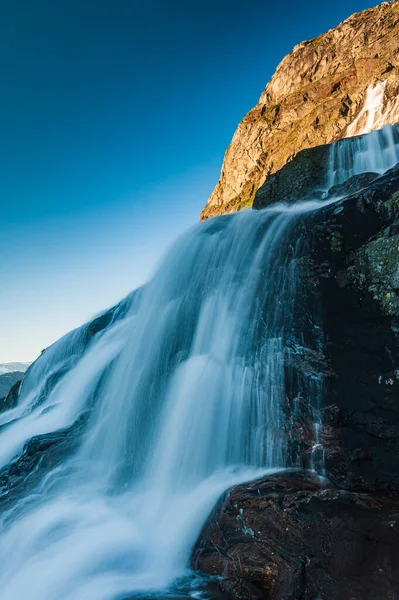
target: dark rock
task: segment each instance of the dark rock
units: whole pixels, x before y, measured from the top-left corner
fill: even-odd
[[[300,152],[278,172],[268,177],[264,184],[260,187],[256,193],[253,205],[253,209],[261,209],[275,203],[282,202],[291,203],[299,200],[305,200],[311,198],[321,198],[325,191],[326,185],[325,174],[327,170],[330,148],[327,144],[316,148],[305,149]]]
[[[378,173],[367,172],[361,174],[355,175],[350,178],[342,184],[338,184],[332,187],[328,191],[328,198],[346,196],[358,191],[366,187],[379,176]]]
[[[0,375],[0,399],[4,398],[4,401],[16,384],[21,382],[25,374],[24,372],[18,372],[14,372],[6,373]],[[0,412],[5,409],[11,407],[3,402],[2,402],[0,406]]]
[[[50,469],[61,463],[65,458],[76,446],[87,420],[88,414],[83,414],[70,428],[49,433],[31,438],[26,444],[20,456],[0,470],[0,506],[4,507],[7,503],[15,501],[22,494],[26,494],[27,490],[32,489],[40,480],[45,473]]]
[[[333,204],[317,212],[310,223],[311,257],[314,271],[318,273],[317,289],[322,310],[322,325],[325,337],[324,355],[330,369],[325,378],[322,442],[325,449],[326,469],[329,477],[339,486],[351,490],[399,490],[399,338],[397,333],[399,297],[392,280],[399,265],[399,244],[394,232],[399,213],[399,165],[366,188],[339,203],[339,212]]]
[[[18,373],[20,372],[16,373],[6,374],[1,377],[5,377],[8,375],[15,375],[15,377],[11,379],[16,382],[12,384],[11,390],[10,388],[5,398],[1,400],[0,408],[0,412],[11,409],[15,407],[18,401],[19,392],[21,387],[22,382],[22,378],[24,375],[24,373]]]
[[[372,600],[398,597],[399,583],[399,562],[396,557],[399,531],[399,495],[390,493],[356,493],[335,489],[309,472],[282,472],[252,483],[238,486],[225,495],[206,524],[194,552],[193,567],[214,575],[224,575],[219,585],[228,597],[241,600],[259,598],[270,600]]]

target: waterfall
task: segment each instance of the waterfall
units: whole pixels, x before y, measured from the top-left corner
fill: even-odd
[[[316,410],[322,394],[321,375],[298,368],[320,343],[303,271],[306,267],[304,227],[309,216],[321,203],[309,202],[219,217],[193,228],[170,249],[151,281],[105,315],[70,334],[45,351],[27,374],[17,406],[0,415],[0,460],[3,485],[0,542],[0,599],[17,600],[29,593],[30,600],[126,600],[141,594],[159,594],[187,573],[190,552],[204,522],[220,494],[230,486],[287,466],[301,466],[300,452],[293,449],[288,434],[300,402]],[[318,421],[308,447],[318,447]],[[34,468],[25,469],[36,447]],[[22,477],[22,485],[17,485],[12,477]]]
[[[329,162],[327,174],[328,181],[327,188],[328,189],[335,185],[343,183],[353,176],[367,172],[372,172],[381,175],[399,162],[399,126],[388,125],[381,129],[373,131],[367,135],[358,136],[338,141],[331,144],[329,152]]]
[[[364,103],[359,113],[352,123],[348,126],[346,138],[349,138],[358,135],[367,134],[381,126],[381,122],[383,122],[383,116],[384,96],[387,81],[379,81],[374,86],[370,85],[367,89]]]
[[[374,84],[368,86],[363,106],[356,117],[348,127],[346,133],[346,138],[367,134],[382,127],[387,124],[396,124],[398,119],[399,98],[394,95],[390,99],[386,92],[387,80],[383,81],[378,81]]]

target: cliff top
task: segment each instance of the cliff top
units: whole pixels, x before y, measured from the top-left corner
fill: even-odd
[[[399,0],[393,0],[352,15],[336,27],[309,41],[300,42],[281,62],[261,95],[258,103],[241,121],[226,152],[220,178],[201,215],[201,219],[242,209],[251,206],[256,192],[269,175],[279,170],[301,150],[335,141],[344,137],[366,132],[389,123],[399,123]]]

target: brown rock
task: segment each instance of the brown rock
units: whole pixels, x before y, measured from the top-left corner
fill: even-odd
[[[256,192],[269,175],[277,171],[301,150],[331,142],[358,133],[362,123],[360,119],[348,132],[348,127],[355,121],[364,106],[367,90],[379,83],[385,85],[381,114],[378,120],[378,126],[399,121],[399,0],[394,0],[353,15],[335,28],[312,40],[300,43],[282,61],[262,94],[258,103],[241,121],[226,152],[220,178],[201,215],[201,220],[220,214],[232,212],[251,206]]]
[[[193,566],[213,575],[223,574],[224,578],[219,585],[228,598],[243,600],[251,599],[278,600],[378,600],[399,598],[399,563],[396,557],[399,521],[399,495],[391,493],[354,493],[323,486],[323,482],[312,474],[296,471],[285,471],[254,482],[236,487],[223,498],[205,527],[195,550]]]

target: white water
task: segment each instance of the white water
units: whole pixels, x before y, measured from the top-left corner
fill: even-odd
[[[127,600],[140,595],[164,594],[187,571],[191,551],[207,516],[221,493],[230,486],[286,466],[302,466],[289,443],[289,430],[295,423],[297,406],[305,399],[315,417],[311,466],[322,461],[317,413],[322,397],[322,376],[291,366],[309,351],[317,353],[321,342],[314,312],[308,304],[307,288],[301,276],[305,253],[303,227],[308,214],[326,204],[315,201],[216,218],[192,229],[172,247],[151,282],[119,304],[96,334],[91,324],[71,333],[49,348],[27,373],[18,406],[0,415],[0,467],[23,460],[29,440],[66,434],[71,450],[51,465],[39,461],[32,472],[27,471],[24,492],[12,490],[12,476],[3,493],[0,538],[0,600],[19,600],[28,594],[30,600]],[[368,137],[339,142],[332,152],[330,182],[339,183],[356,172],[386,170],[397,157],[397,131],[391,127]],[[286,381],[294,381],[295,397],[290,399]]]
[[[104,331],[89,339],[87,326],[70,334],[46,351],[27,373],[19,406],[1,415],[0,465],[17,458],[30,438],[70,428],[81,417],[87,418],[79,445],[68,457],[48,470],[31,490],[9,504],[2,516],[0,542],[0,600],[19,600],[28,594],[30,600],[119,600],[165,589],[186,572],[191,550],[206,518],[221,493],[230,486],[293,463],[288,458],[285,406],[285,357],[296,339],[295,316],[306,296],[300,275],[303,239],[297,227],[305,214],[321,205],[313,202],[291,207],[278,206],[262,212],[249,211],[237,215],[217,218],[193,229],[173,246],[152,280],[139,293],[130,298]],[[305,378],[302,384],[305,396],[314,397],[321,388]],[[54,376],[61,371],[66,373],[55,385]]]
[[[381,175],[399,162],[399,126],[387,125],[382,129],[373,131],[367,135],[341,140],[330,145],[327,190],[334,185],[342,183],[348,180],[352,176],[367,172],[373,172]]]
[[[347,129],[346,137],[349,138],[357,135],[368,134],[373,130],[381,127],[388,121],[384,121],[384,97],[386,85],[386,81],[376,82],[375,86],[371,85],[367,88],[365,100],[361,110],[357,116]]]

